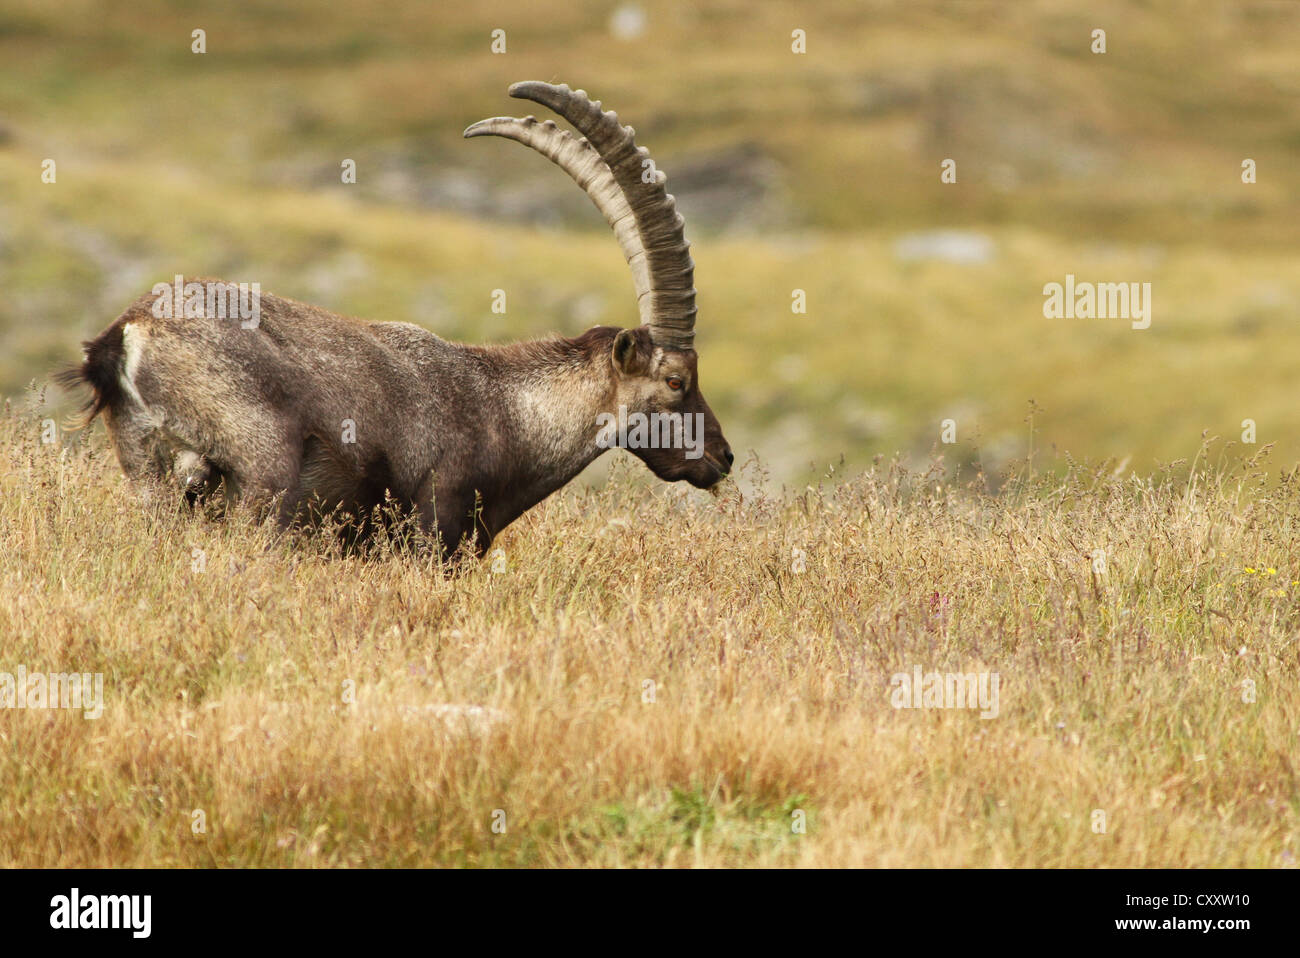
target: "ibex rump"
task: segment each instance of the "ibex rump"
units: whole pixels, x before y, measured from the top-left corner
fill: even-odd
[[[595,326],[582,335],[502,346],[456,345],[412,324],[354,320],[283,298],[262,294],[256,326],[216,317],[156,316],[153,293],[140,298],[97,338],[85,344],[85,362],[62,375],[64,385],[88,384],[93,391],[83,422],[103,413],[119,463],[132,481],[174,483],[191,502],[223,489],[228,499],[276,503],[282,525],[337,509],[363,519],[387,497],[416,514],[425,533],[438,536],[448,555],[463,545],[480,555],[506,525],[578,474],[605,450],[599,418],[630,412],[703,417],[703,448],[632,448],[657,476],[708,489],[727,475],[734,458],[700,389],[693,340],[696,313],[693,266],[673,199],[629,129],[581,92],[534,81],[512,85],[510,95],[542,103],[573,124],[583,139],[537,119],[494,118],[475,124],[464,135],[501,135],[533,147],[565,170],[586,192],[614,229],[634,276],[642,325],[634,330]]]

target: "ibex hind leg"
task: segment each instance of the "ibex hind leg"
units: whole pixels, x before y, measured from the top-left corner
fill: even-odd
[[[110,439],[122,469],[148,508],[158,511],[171,511],[184,507],[192,508],[204,502],[221,487],[222,472],[207,456],[185,444],[162,428],[147,412],[130,408],[120,408],[106,415]]]
[[[186,505],[192,508],[202,506],[215,499],[217,492],[223,488],[224,474],[213,461],[203,454],[190,449],[180,449],[173,458],[172,475],[180,488]]]

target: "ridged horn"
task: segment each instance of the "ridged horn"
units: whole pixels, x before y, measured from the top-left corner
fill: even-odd
[[[501,118],[481,122],[465,130],[465,135],[503,135],[535,148],[562,167],[588,194],[615,231],[635,278],[641,319],[656,344],[672,349],[692,349],[696,311],[692,263],[682,217],[677,213],[674,199],[665,189],[666,176],[654,166],[646,150],[635,145],[633,128],[621,126],[615,113],[603,111],[599,101],[591,101],[585,92],[536,81],[526,81],[510,86],[510,96],[541,103],[574,125],[584,138],[578,141],[549,123]],[[647,183],[642,175],[648,170],[654,171]]]
[[[633,275],[642,322],[649,323],[652,303],[650,277],[645,252],[631,209],[608,167],[586,139],[578,139],[549,120],[542,122],[531,116],[523,118],[497,117],[476,122],[464,131],[465,138],[487,135],[501,136],[531,147],[563,169],[585,192],[613,230]]]

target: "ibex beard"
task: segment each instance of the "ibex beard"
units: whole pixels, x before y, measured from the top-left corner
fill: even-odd
[[[261,294],[257,323],[236,322],[205,309],[157,310],[153,293],[141,297],[85,348],[84,363],[60,374],[63,385],[91,387],[81,425],[102,414],[118,460],[129,479],[194,504],[217,496],[270,509],[284,527],[332,514],[350,516],[361,537],[369,535],[371,517],[386,503],[415,518],[444,554],[482,555],[503,527],[577,475],[609,446],[604,425],[612,414],[677,415],[703,424],[702,444],[626,444],[659,478],[711,489],[729,473],[734,457],[700,389],[693,339],[696,315],[693,269],[682,219],[660,173],[614,114],[568,86],[528,82],[512,85],[510,95],[542,103],[575,126],[582,138],[536,118],[493,118],[472,125],[464,136],[496,135],[522,142],[554,161],[582,187],[615,231],[635,282],[641,325],[631,329],[596,326],[580,336],[497,346],[454,344],[410,323],[360,321],[269,294]]]

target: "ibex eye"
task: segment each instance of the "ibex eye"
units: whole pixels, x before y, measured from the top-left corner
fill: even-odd
[[[676,377],[669,377],[666,381],[670,389],[679,390],[683,388],[683,379]]]

